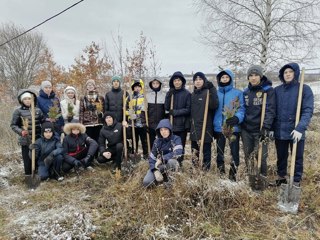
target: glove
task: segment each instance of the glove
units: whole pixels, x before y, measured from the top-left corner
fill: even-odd
[[[30,144],[29,146],[29,150],[32,150],[36,148],[36,144]]]
[[[44,161],[45,166],[49,168],[52,164],[54,159],[53,155],[50,154],[50,155],[45,158]]]
[[[173,94],[175,90],[174,88],[170,88],[167,94],[169,98],[170,96],[170,99]]]
[[[99,119],[103,118],[103,115],[100,111],[98,114],[98,118],[101,118]]]
[[[91,155],[88,154],[86,157],[81,160],[81,162],[85,165],[83,166],[88,166],[88,164],[91,158]]]
[[[214,139],[218,140],[219,139],[222,137],[222,133],[220,132],[214,132],[213,135]]]
[[[67,119],[68,122],[71,122],[73,120],[73,116],[68,116]]]
[[[233,126],[238,124],[239,122],[239,121],[238,117],[234,116],[230,118],[229,117],[226,121],[226,124],[229,126]]]
[[[169,115],[175,116],[174,115],[174,110],[172,109],[169,110]]]
[[[157,182],[162,182],[163,180],[163,176],[159,170],[155,170],[154,173],[155,178]]]
[[[260,131],[260,141],[262,141],[266,140],[269,136],[269,130],[263,127],[262,128]]]
[[[157,159],[156,163],[155,164],[155,168],[158,169],[159,165],[163,164],[162,163],[161,159]]]
[[[26,137],[28,135],[28,131],[27,130],[23,130],[21,133],[22,138],[23,137]]]
[[[292,138],[294,142],[295,143],[300,141],[302,137],[302,133],[298,132],[300,131],[294,130],[293,130],[290,135],[292,135]]]

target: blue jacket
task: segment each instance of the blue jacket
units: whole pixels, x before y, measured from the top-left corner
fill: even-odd
[[[253,86],[249,83],[248,87],[244,91],[244,96],[246,112],[244,120],[242,124],[242,128],[252,133],[259,133],[260,131],[261,114],[262,110],[263,94],[265,93],[267,94],[266,105],[266,110],[263,125],[263,127],[269,130],[271,129],[275,116],[276,107],[276,103],[274,89],[271,87],[272,83],[267,77],[263,76],[259,85]]]
[[[172,127],[170,123],[169,119],[164,119],[159,122],[159,123],[156,129],[156,132],[158,137],[156,138],[152,147],[152,150],[149,157],[149,163],[150,169],[152,172],[155,168],[155,162],[156,164],[158,154],[160,154],[165,164],[171,159],[176,158],[182,155],[183,153],[183,149],[181,139],[179,136],[173,135],[172,131]],[[170,130],[170,134],[168,138],[163,138],[160,133],[160,128],[167,128]]]
[[[276,116],[274,124],[274,131],[276,139],[285,140],[292,140],[291,132],[295,130],[303,134],[302,139],[306,138],[305,137],[305,132],[310,122],[311,118],[313,114],[314,106],[314,98],[312,90],[309,86],[304,84],[303,87],[302,101],[300,118],[299,122],[297,126],[295,126],[295,119],[297,107],[298,94],[299,90],[299,79],[300,71],[298,63],[290,63],[285,65],[280,69],[279,73],[279,77],[282,83],[282,84],[275,88],[276,102]],[[288,67],[294,69],[294,80],[287,84],[285,82],[283,76],[284,72]]]
[[[50,95],[48,96],[42,89],[39,91],[39,95],[37,98],[37,105],[41,110],[43,112],[44,116],[45,119],[49,118],[48,115],[50,107],[51,107],[55,104],[53,103],[56,102],[61,114],[60,102],[58,98],[56,97],[54,92],[52,91]],[[63,130],[61,129],[64,124],[64,119],[63,121],[62,113],[61,115],[57,120],[55,126],[55,130],[59,133]]]
[[[243,93],[241,90],[237,89],[234,88],[233,83],[234,75],[232,71],[228,69],[227,69],[217,74],[217,79],[221,77],[224,73],[228,74],[230,78],[230,84],[224,87],[219,86],[218,91],[219,106],[216,110],[214,117],[213,123],[215,132],[222,132],[222,126],[226,119],[224,115],[223,114],[225,107],[231,108],[232,104],[232,101],[236,100],[236,98],[238,98],[240,103],[240,106],[236,112],[235,115],[239,120],[239,124],[234,126],[234,132],[239,132],[241,131],[239,125],[243,121],[245,113],[245,110],[243,97]]]

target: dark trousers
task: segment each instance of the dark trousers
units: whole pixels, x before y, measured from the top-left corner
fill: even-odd
[[[135,127],[136,146],[137,149],[135,151],[137,154],[138,150],[138,146],[139,140],[140,139],[143,151],[143,155],[149,154],[148,153],[147,139],[146,132],[146,128],[144,127]]]
[[[180,136],[182,143],[183,148],[183,152],[182,156],[178,159],[178,162],[181,164],[184,158],[184,153],[186,152],[184,152],[186,141],[188,131],[186,129],[185,131],[173,132],[174,135]]]
[[[115,165],[116,168],[120,170],[121,169],[121,165],[123,153],[123,143],[117,143],[116,146],[110,147],[108,147],[108,149],[106,151],[111,153],[111,158],[109,159],[105,158],[101,153],[100,155],[97,159],[98,162],[101,163],[107,163],[105,162],[113,161]]]
[[[88,148],[84,148],[82,151],[71,157],[75,159],[73,160],[80,160],[86,157],[88,153],[89,149]],[[69,172],[74,166],[74,164],[71,164],[65,161],[63,161],[62,167],[62,171],[65,173]],[[93,159],[91,158],[89,162],[88,163],[88,167],[91,164]]]
[[[211,142],[207,143],[204,143],[203,150],[203,163],[202,168],[205,170],[209,170],[211,166]],[[195,149],[197,153],[195,154],[199,159],[199,146],[197,142],[196,141],[192,141],[191,144],[191,146],[193,154],[194,154]]]
[[[27,146],[21,146],[22,157],[24,166],[25,175],[29,175],[32,174],[32,164],[31,160],[29,156],[29,147]]]
[[[102,127],[102,125],[97,125],[99,126],[86,126],[86,131],[87,135],[93,139],[98,143],[98,142],[100,131]],[[97,158],[98,154],[98,150],[95,155],[95,158]]]
[[[156,137],[156,133],[155,129],[149,128],[149,132],[150,142],[151,149],[152,147]]]
[[[249,173],[253,173],[254,161],[254,160],[258,158],[258,150],[260,139],[260,133],[255,133],[249,132],[244,129],[242,129],[241,136],[242,139],[246,166]],[[262,149],[261,170],[261,174],[265,176],[267,175],[267,165],[268,149],[268,145],[266,141],[262,141]]]
[[[225,171],[224,162],[224,154],[226,142],[226,138],[221,134],[221,135],[217,140],[217,166],[220,171],[223,170],[223,172]],[[239,165],[239,141],[240,137],[239,133],[232,133],[237,137],[233,141],[229,143],[230,148],[231,152],[232,160],[230,164],[233,167],[238,167]]]
[[[61,174],[61,169],[62,163],[64,158],[62,154],[61,154],[54,156],[54,160],[50,166],[45,166],[44,161],[39,161],[38,164],[38,173],[41,179],[41,180],[45,180],[49,178],[56,178],[60,176]]]
[[[276,139],[275,142],[277,154],[277,173],[279,177],[285,177],[287,174],[288,159],[289,153],[289,148],[290,146],[290,151],[292,151],[293,141],[291,140],[280,140]],[[296,182],[300,182],[302,178],[303,170],[303,158],[305,141],[304,140],[300,140],[297,144],[296,158],[295,160],[294,181]]]

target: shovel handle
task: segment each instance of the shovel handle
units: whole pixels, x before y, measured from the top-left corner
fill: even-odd
[[[36,143],[35,142],[35,111],[34,100],[34,96],[32,93],[31,102],[31,114],[32,130],[32,144]],[[32,173],[32,177],[34,177],[35,169],[35,149],[33,148],[31,153]]]
[[[171,97],[170,106],[170,110],[173,110],[174,96],[172,93]],[[173,127],[173,116],[171,113],[170,118],[170,122]]]
[[[267,93],[263,93],[262,109],[261,114],[260,126],[260,130],[262,129],[264,120],[265,119],[266,103],[267,97]],[[262,150],[263,144],[260,140],[259,142],[258,153],[258,161],[257,165],[258,169],[257,175],[260,174],[261,169],[262,157]]]
[[[202,167],[203,161],[203,153],[204,141],[206,129],[207,121],[208,111],[209,103],[209,99],[210,95],[209,94],[209,90],[207,90],[205,106],[204,116],[202,130],[200,144],[199,158],[200,162],[200,167]]]

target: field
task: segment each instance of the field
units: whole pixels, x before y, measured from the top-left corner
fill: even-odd
[[[320,239],[320,133],[319,116],[314,116],[307,135],[305,154],[304,178],[302,184],[302,197],[297,215],[286,214],[277,209],[278,188],[271,187],[262,192],[255,192],[250,189],[243,167],[244,163],[242,154],[238,183],[231,182],[225,177],[220,178],[216,172],[214,163],[215,155],[214,153],[212,170],[207,174],[191,167],[189,154],[186,158],[182,171],[174,175],[174,182],[172,186],[160,186],[154,189],[147,190],[142,187],[142,179],[148,168],[147,162],[139,162],[130,174],[125,173],[121,177],[112,174],[108,165],[95,165],[93,171],[86,170],[78,174],[70,172],[62,183],[52,180],[43,183],[35,190],[29,190],[23,181],[23,170],[15,135],[9,128],[8,123],[13,107],[3,106],[1,119],[0,191],[0,239]],[[276,177],[274,142],[270,142],[268,180],[273,181]],[[227,163],[231,159],[227,156]]]

